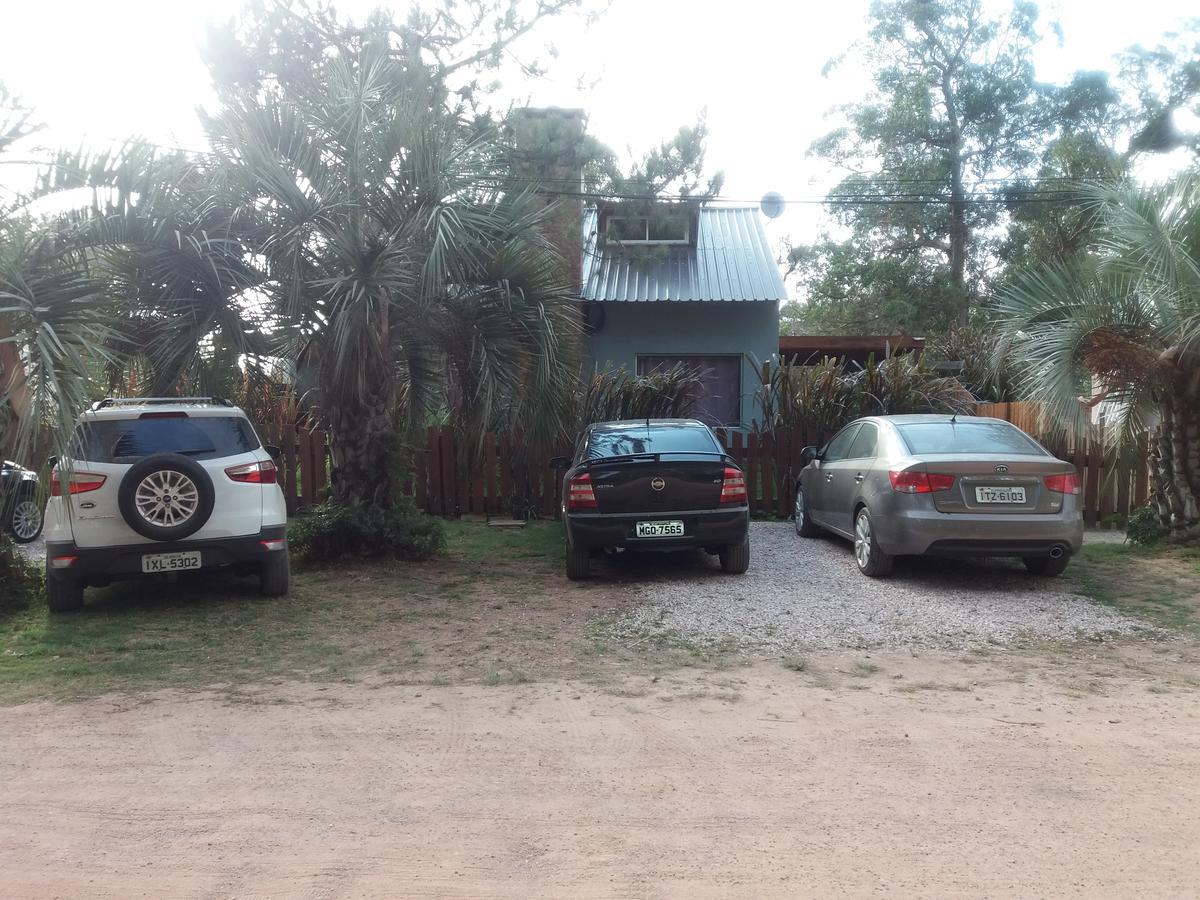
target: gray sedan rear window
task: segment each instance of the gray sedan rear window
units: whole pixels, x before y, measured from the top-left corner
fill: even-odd
[[[586,458],[590,459],[652,453],[719,453],[723,450],[717,443],[708,429],[702,426],[671,425],[667,426],[658,425],[644,426],[631,425],[628,429],[614,430],[601,430],[593,432],[588,443]]]
[[[199,417],[159,417],[122,420],[100,420],[82,423],[77,429],[72,441],[71,456],[76,460],[107,463],[121,463],[160,453],[177,453],[201,460],[213,459],[242,454],[260,448],[260,443],[248,421],[240,416]]]
[[[1003,454],[1042,455],[1044,451],[1016,427],[1000,422],[980,422],[964,421],[952,422],[948,421],[913,424],[897,424],[897,429],[909,450],[913,455],[938,454]]]

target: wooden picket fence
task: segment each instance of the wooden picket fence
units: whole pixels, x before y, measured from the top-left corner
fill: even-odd
[[[479,446],[465,446],[450,427],[427,428],[425,443],[416,450],[409,490],[417,506],[434,516],[455,517],[466,515],[494,517],[557,516],[561,503],[562,473],[548,466],[551,456],[572,454],[570,447],[532,451],[519,434],[486,434]],[[1058,457],[1074,464],[1082,476],[1084,519],[1090,527],[1127,514],[1146,502],[1149,491],[1145,444],[1135,458],[1115,461],[1104,452],[1100,428],[1081,438],[1068,441],[1046,438],[1039,410],[1029,404],[980,404],[977,413],[1010,421],[1042,440]],[[716,430],[726,450],[746,474],[752,513],[762,516],[790,517],[796,480],[801,468],[801,450],[806,446],[822,444],[828,435],[796,429],[762,433]],[[280,480],[291,513],[322,501],[327,497],[331,471],[326,432],[290,426],[263,430],[265,440],[282,448]]]
[[[281,453],[278,462],[278,479],[284,493],[288,514],[293,515],[300,509],[308,508],[327,499],[331,469],[328,434],[323,430],[289,425],[258,427],[265,443],[279,446]]]
[[[476,515],[491,516],[526,515],[557,516],[562,496],[562,473],[547,466],[551,456],[571,456],[571,447],[532,454],[519,436],[488,433],[483,439],[481,453],[465,452],[450,427],[428,428],[426,445],[417,451],[412,493],[419,508],[440,516]],[[793,486],[800,467],[800,455],[804,446],[819,443],[819,435],[797,432],[777,432],[773,435],[716,431],[725,448],[746,473],[752,512],[762,515],[790,516]]]
[[[550,457],[571,455],[573,450],[567,447],[538,452],[530,449],[520,434],[486,433],[478,446],[464,446],[450,427],[432,427],[427,430],[427,442],[415,454],[412,493],[417,506],[434,515],[453,517],[463,515],[521,517],[532,515],[550,517],[557,515],[561,499],[561,471],[549,468]]]

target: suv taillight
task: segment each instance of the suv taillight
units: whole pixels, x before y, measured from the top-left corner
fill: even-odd
[[[743,471],[733,467],[725,467],[720,498],[721,504],[742,504],[748,502],[748,495]]]
[[[1057,493],[1077,495],[1081,493],[1081,481],[1078,472],[1072,472],[1063,474],[1045,476],[1044,482],[1048,490]]]
[[[567,496],[567,510],[591,508],[597,508],[597,502],[589,474],[583,473],[571,478],[568,483]]]
[[[261,462],[254,462],[226,468],[225,473],[231,480],[242,483],[265,484],[272,484],[277,482],[277,470],[275,465],[271,460]]]
[[[102,474],[85,472],[73,472],[70,476],[68,493],[72,495],[98,490],[106,481],[106,476]],[[50,474],[50,496],[55,497],[62,496],[63,492],[58,468],[54,467]]]
[[[894,491],[911,494],[928,493],[950,490],[953,486],[955,480],[953,475],[940,474],[917,471],[889,471],[889,478]]]

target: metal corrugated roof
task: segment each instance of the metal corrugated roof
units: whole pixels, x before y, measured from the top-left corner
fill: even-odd
[[[756,207],[729,207],[711,206],[700,209],[696,246],[669,247],[665,258],[648,263],[631,259],[630,254],[602,247],[597,231],[598,217],[596,208],[585,209],[583,224],[582,299],[592,301],[786,301],[786,290],[776,262],[772,254]]]

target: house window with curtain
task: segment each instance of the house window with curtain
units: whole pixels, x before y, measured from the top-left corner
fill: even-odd
[[[639,355],[637,357],[637,374],[642,375],[668,370],[681,364],[698,370],[702,384],[693,409],[693,416],[712,426],[737,426],[741,424],[741,357],[736,355]]]

